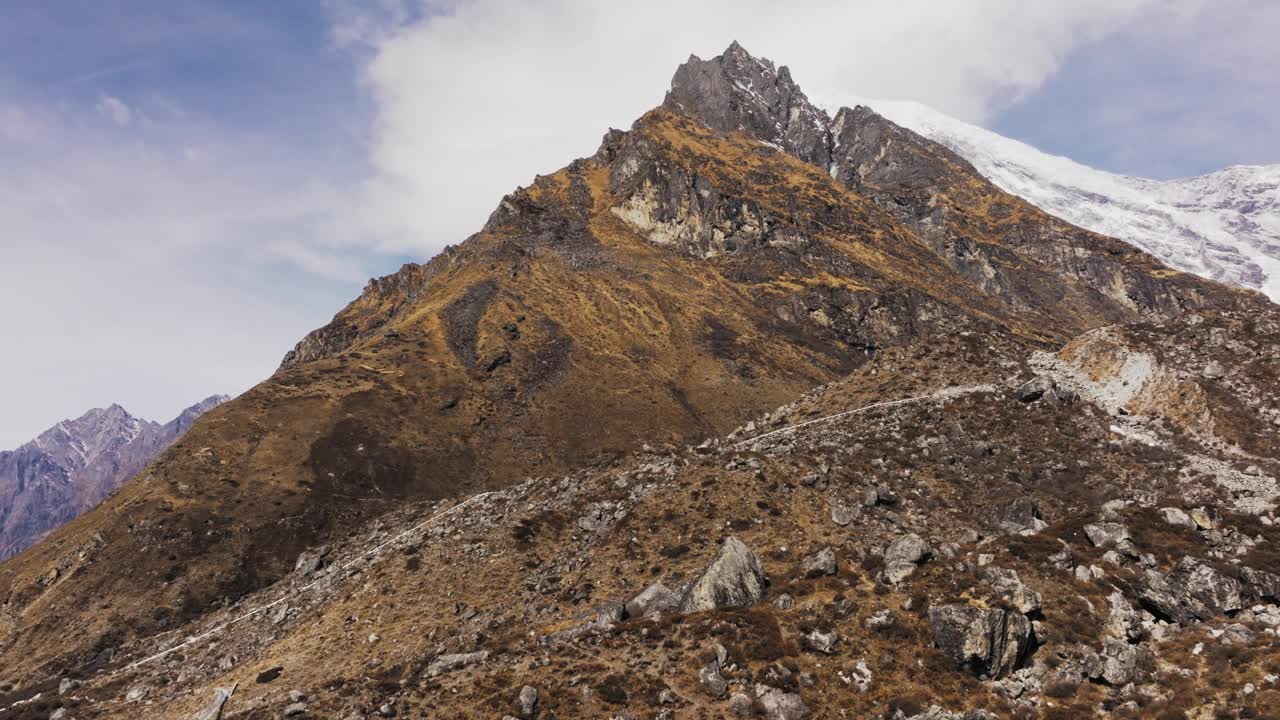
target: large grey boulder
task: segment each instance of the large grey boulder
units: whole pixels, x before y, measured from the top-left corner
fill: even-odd
[[[833,548],[827,547],[802,559],[801,568],[807,577],[812,578],[833,575],[837,573],[837,562]]]
[[[641,618],[674,610],[679,604],[680,596],[660,583],[654,583],[625,603],[626,618]]]
[[[884,561],[886,566],[899,562],[918,564],[929,555],[929,546],[919,535],[912,533],[897,538],[889,545],[884,554]]]
[[[1123,547],[1130,538],[1129,530],[1123,524],[1112,522],[1084,525],[1084,532],[1094,546],[1102,548],[1110,548]]]
[[[997,592],[1001,599],[1020,612],[1026,614],[1034,613],[1040,610],[1042,606],[1042,598],[1039,592],[1027,586],[1020,578],[1016,571],[1000,568],[990,567],[984,569],[982,573],[984,578]]]
[[[734,536],[724,541],[716,556],[686,591],[681,600],[679,608],[683,614],[725,608],[750,606],[762,601],[768,578],[758,557]]]
[[[1098,662],[1091,674],[1091,679],[1100,680],[1112,686],[1123,686],[1135,680],[1139,670],[1139,648],[1126,642],[1117,640],[1107,640]]]
[[[799,695],[761,684],[757,684],[754,688],[758,704],[765,720],[800,720],[808,714],[809,709]]]
[[[1140,582],[1138,593],[1139,598],[1162,615],[1182,624],[1208,619],[1230,612],[1242,609],[1245,605],[1245,588],[1238,580],[1223,573],[1195,558],[1184,557],[1168,576],[1152,570],[1147,570]]]
[[[1001,678],[1017,669],[1025,658],[1032,641],[1032,628],[1030,620],[1020,613],[997,609],[983,609],[964,604],[932,606],[929,610],[929,622],[934,644],[960,666],[969,668],[979,675],[994,678]]]

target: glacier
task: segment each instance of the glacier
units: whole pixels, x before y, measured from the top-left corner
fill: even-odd
[[[1226,283],[1262,291],[1274,301],[1280,303],[1280,165],[1234,166],[1202,176],[1173,180],[1156,180],[1115,174],[1092,168],[1064,157],[1047,154],[1027,144],[945,115],[923,104],[907,101],[864,100],[859,101],[893,122],[950,148],[996,185],[1075,225],[1126,241],[1160,258],[1172,267]]]

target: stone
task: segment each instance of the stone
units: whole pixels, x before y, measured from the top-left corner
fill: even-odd
[[[756,684],[754,689],[758,703],[766,720],[799,720],[808,714],[809,709],[798,694],[791,693],[761,684]]]
[[[1020,613],[997,609],[982,609],[965,604],[933,605],[929,610],[929,622],[934,644],[959,666],[968,668],[979,675],[999,679],[1018,669],[1025,657],[1032,638],[1031,622]]]
[[[773,603],[776,608],[783,610],[790,610],[794,605],[794,598],[790,595],[785,593],[778,596]]]
[[[233,683],[230,687],[216,688],[214,691],[214,696],[209,704],[196,713],[191,720],[220,720],[224,707],[239,686]]]
[[[148,688],[139,686],[129,689],[125,696],[125,702],[137,702],[145,698],[148,693]]]
[[[1159,511],[1164,521],[1169,524],[1178,527],[1182,527],[1190,529],[1196,529],[1196,524],[1187,513],[1180,509],[1175,507],[1164,507]]]
[[[804,645],[808,648],[822,654],[831,655],[835,653],[837,644],[839,640],[838,634],[832,630],[824,631],[816,629],[803,636]]]
[[[1157,612],[1175,622],[1185,624],[1199,620],[1206,620],[1222,614],[1242,609],[1245,604],[1245,588],[1238,580],[1224,574],[1195,558],[1184,557],[1170,574],[1166,576],[1154,570],[1145,570],[1139,584],[1138,597]]]
[[[688,613],[735,607],[746,607],[756,604],[763,598],[767,577],[759,558],[734,536],[724,541],[716,556],[684,594],[679,607],[681,612]]]
[[[1202,371],[1202,375],[1207,379],[1217,379],[1221,378],[1225,375],[1225,371],[1221,363],[1215,360],[1213,360],[1206,364]]]
[[[305,550],[298,557],[295,563],[294,572],[301,576],[306,577],[312,574],[321,567],[323,562],[329,551],[328,545]]]
[[[864,507],[872,507],[878,504],[880,500],[878,490],[873,485],[872,487],[868,487],[863,490],[861,502]]]
[[[53,711],[49,716],[49,720],[66,720],[67,716],[67,709],[61,707]]]
[[[299,702],[298,703],[294,703],[288,706],[284,710],[284,716],[291,717],[301,715],[306,712],[306,704]]]
[[[433,677],[471,665],[483,662],[488,659],[489,653],[485,650],[468,653],[439,655],[427,668],[426,673],[428,677]]]
[[[1103,627],[1104,634],[1111,638],[1121,640],[1136,639],[1140,632],[1140,615],[1121,591],[1113,591],[1108,597],[1109,613]]]
[[[64,678],[60,680],[58,691],[59,695],[64,695],[80,686],[80,681],[69,678]]]
[[[1138,673],[1140,653],[1138,647],[1122,640],[1109,639],[1105,642],[1103,651],[1099,656],[1098,661],[1091,670],[1090,677],[1096,680],[1100,679],[1108,685],[1117,686],[1122,686],[1134,681]]]
[[[723,697],[727,693],[728,685],[721,673],[719,663],[712,661],[703,665],[698,674],[699,681],[705,692],[712,697],[718,699]]]
[[[1016,388],[1015,395],[1020,402],[1029,403],[1042,399],[1046,394],[1054,391],[1056,386],[1053,380],[1046,376],[1038,376]]]
[[[888,566],[896,562],[903,562],[917,564],[926,559],[929,553],[929,547],[919,535],[912,533],[898,537],[892,542],[885,551],[884,556],[885,565]]]
[[[654,583],[625,603],[626,618],[641,618],[674,610],[678,607],[680,599],[677,594],[660,583]]]
[[[1030,614],[1040,611],[1042,604],[1042,598],[1040,593],[1030,588],[1023,583],[1016,571],[992,567],[983,570],[982,576],[997,592],[1002,600],[1023,614]]]
[[[870,630],[882,630],[891,626],[897,621],[892,610],[884,609],[866,618],[863,623],[866,628]]]
[[[801,560],[801,568],[807,577],[812,578],[835,575],[837,571],[836,557],[833,548],[827,547]]]
[[[1112,522],[1103,522],[1105,523],[1089,524],[1084,526],[1084,532],[1092,544],[1097,547],[1104,548],[1118,547],[1130,538],[1128,529],[1123,524]]]
[[[1204,508],[1194,508],[1188,514],[1191,519],[1200,530],[1212,530],[1215,526],[1212,519]]]
[[[887,565],[883,572],[883,576],[886,582],[896,585],[901,583],[915,573],[917,567],[914,563],[906,562],[894,562]]]
[[[752,717],[755,713],[755,706],[753,701],[750,697],[743,693],[734,693],[729,700],[729,706],[731,711],[738,717]]]
[[[838,504],[831,507],[831,516],[832,522],[841,527],[845,527],[851,524],[858,516],[853,510],[842,504]]]
[[[539,698],[539,694],[537,689],[528,685],[524,685],[520,691],[517,697],[515,705],[516,710],[519,716],[525,718],[531,718],[535,715]]]

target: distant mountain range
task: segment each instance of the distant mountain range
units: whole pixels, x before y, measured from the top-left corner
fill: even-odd
[[[37,541],[49,532],[95,506],[185,433],[202,414],[231,398],[216,394],[186,409],[169,423],[162,424],[133,417],[119,405],[90,410],[78,419],[64,421],[45,431],[32,441],[12,451],[0,452],[0,560],[17,554]]]
[[[1260,290],[1280,302],[1280,165],[1237,166],[1199,177],[1164,181],[1125,176],[1097,170],[953,118],[918,103],[868,100],[867,104],[884,117],[945,146],[971,163],[981,174],[1006,191],[1019,196],[1046,211],[1089,230],[1125,240],[1161,258],[1175,268],[1239,286]]]

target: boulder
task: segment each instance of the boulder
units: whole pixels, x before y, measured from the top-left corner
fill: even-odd
[[[1032,631],[1031,621],[1020,613],[996,609],[982,609],[965,604],[936,605],[929,609],[929,622],[934,644],[961,667],[967,667],[979,675],[994,678],[1004,677],[1018,668],[1024,659],[1031,645]]]
[[[1110,548],[1119,547],[1130,539],[1129,531],[1123,524],[1112,522],[1103,522],[1105,523],[1089,524],[1084,526],[1084,532],[1094,546],[1102,548]]]
[[[749,696],[743,693],[734,693],[729,700],[729,706],[731,711],[738,717],[752,717],[755,713],[755,703]]]
[[[835,653],[839,637],[835,631],[824,631],[816,629],[803,636],[805,647],[822,654],[830,655]]]
[[[532,718],[536,714],[539,694],[537,689],[528,685],[524,685],[520,691],[515,701],[514,707],[518,715],[523,718]]]
[[[699,671],[699,681],[705,691],[712,697],[717,699],[722,697],[727,693],[728,685],[720,671],[719,662],[712,661],[705,664]]]
[[[758,703],[763,715],[766,720],[802,720],[810,711],[799,695],[757,683],[754,688]]]
[[[982,576],[997,592],[1002,600],[1023,614],[1031,614],[1039,611],[1042,606],[1041,594],[1023,583],[1016,571],[992,567],[987,567],[982,572]]]
[[[1054,392],[1056,388],[1054,381],[1050,378],[1046,376],[1038,376],[1018,387],[1015,392],[1015,395],[1020,402],[1029,403],[1042,399],[1046,394]]]
[[[641,618],[677,609],[680,601],[679,595],[660,583],[654,583],[625,603],[626,618]]]
[[[684,593],[679,606],[681,613],[699,612],[723,608],[752,606],[763,598],[767,577],[757,556],[735,537],[726,539],[714,559]]]
[[[899,584],[911,576],[916,571],[917,567],[914,563],[906,562],[894,562],[887,565],[883,572],[884,580],[889,583],[895,585]]]
[[[1137,677],[1140,665],[1140,651],[1138,647],[1122,640],[1109,639],[1105,642],[1103,650],[1090,669],[1090,678],[1114,686],[1122,686],[1133,682]]]
[[[1175,507],[1165,507],[1160,509],[1160,513],[1165,522],[1176,527],[1181,527],[1189,529],[1196,529],[1196,524],[1187,513],[1180,509]]]
[[[328,545],[315,548],[311,548],[304,551],[299,555],[295,563],[294,572],[303,577],[309,576],[321,567],[330,549]]]
[[[903,562],[917,564],[926,559],[929,553],[929,546],[919,535],[913,533],[897,537],[884,552],[884,562],[887,567],[896,562]]]
[[[801,568],[807,577],[812,578],[835,575],[837,571],[836,557],[833,548],[827,547],[802,559]]]
[[[1164,616],[1176,622],[1184,624],[1207,619],[1226,613],[1242,609],[1245,603],[1245,589],[1239,581],[1224,574],[1195,558],[1184,557],[1168,576],[1153,570],[1146,570],[1139,584],[1138,595],[1141,600]]]

